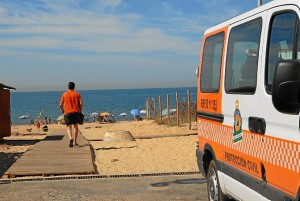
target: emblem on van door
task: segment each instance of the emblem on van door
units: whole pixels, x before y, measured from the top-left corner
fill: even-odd
[[[237,98],[235,102],[234,120],[233,131],[234,129],[233,136],[233,143],[236,143],[242,141],[242,134],[243,136],[242,129],[242,119],[241,114],[239,108],[239,102]]]

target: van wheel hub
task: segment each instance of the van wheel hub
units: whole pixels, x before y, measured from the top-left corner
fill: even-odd
[[[210,193],[210,200],[213,201],[218,200],[218,190],[217,177],[215,171],[211,174],[210,181],[209,189]]]

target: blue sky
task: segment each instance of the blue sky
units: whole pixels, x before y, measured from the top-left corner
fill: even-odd
[[[75,81],[78,90],[93,89],[155,88],[196,86],[196,78],[195,71],[198,65],[201,44],[203,32],[209,27],[244,12],[257,7],[257,0],[167,0],[14,0],[0,0],[0,83],[15,87],[20,91],[65,90],[69,81]]]

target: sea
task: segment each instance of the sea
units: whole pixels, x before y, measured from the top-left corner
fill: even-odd
[[[187,91],[190,91],[191,102],[196,102],[196,87],[183,87],[181,88],[159,88],[137,89],[125,89],[103,90],[78,90],[82,97],[84,104],[83,112],[87,121],[93,121],[92,113],[108,112],[114,115],[117,121],[133,120],[133,116],[130,114],[130,110],[133,109],[146,110],[146,99],[149,98],[155,98],[158,106],[158,97],[161,96],[163,108],[166,108],[167,94],[170,98],[170,108],[176,108],[176,92],[178,92],[179,101],[187,101]],[[63,91],[28,92],[17,92],[11,91],[11,119],[12,125],[29,124],[31,119],[35,120],[39,117],[43,119],[46,117],[50,117],[52,123],[61,115],[61,112],[59,106],[61,96]],[[30,117],[30,119],[19,119],[21,115],[26,115]],[[118,116],[122,113],[127,113],[127,116]]]

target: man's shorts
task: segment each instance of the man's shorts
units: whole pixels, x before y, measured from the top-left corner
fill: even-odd
[[[79,123],[80,119],[80,113],[76,113],[78,112],[74,113],[71,113],[64,115],[65,124],[68,125],[74,125]]]

